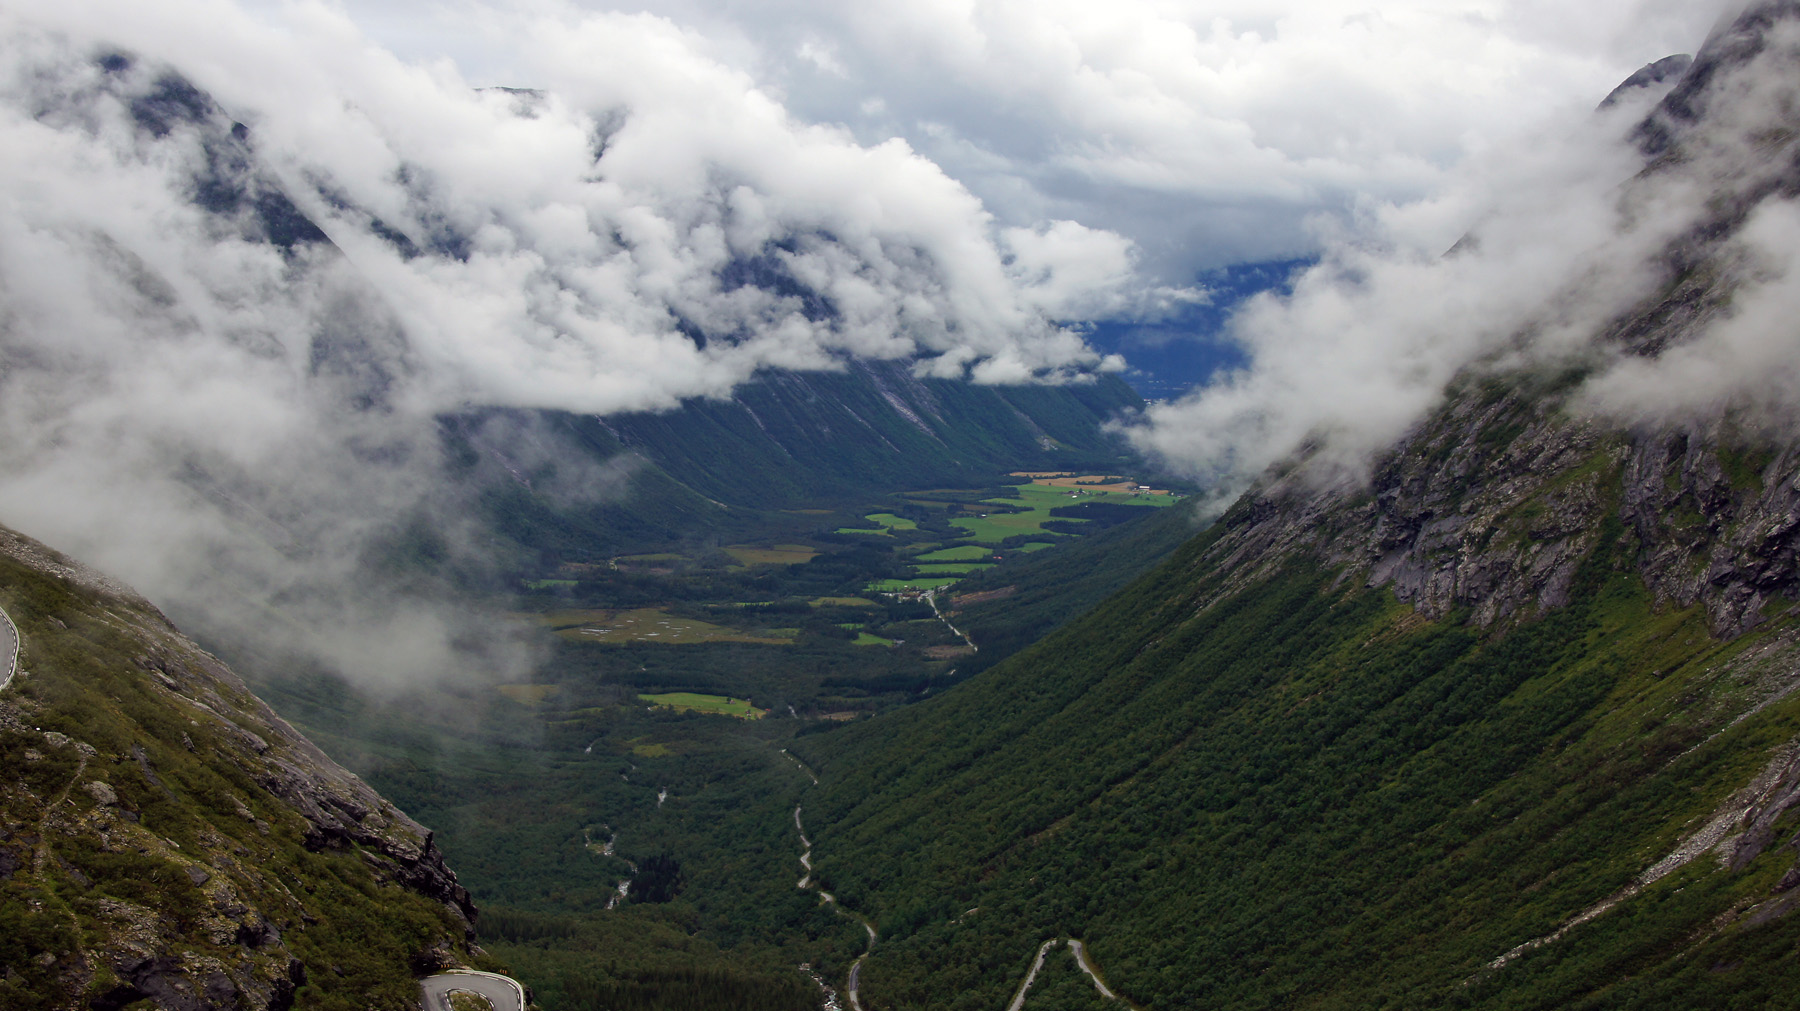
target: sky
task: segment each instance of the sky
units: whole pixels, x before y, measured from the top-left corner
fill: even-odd
[[[1285,295],[1252,298],[1226,324],[1237,367],[1119,427],[1146,455],[1228,500],[1269,464],[1320,433],[1348,460],[1370,455],[1437,403],[1450,376],[1528,329],[1555,355],[1658,280],[1647,260],[1706,206],[1704,179],[1671,176],[1623,205],[1617,195],[1643,164],[1625,137],[1660,94],[1649,90],[1598,114],[1597,102],[1643,63],[1698,47],[1721,8],[1660,0],[1397,0],[1375,7],[1318,0],[1167,2],[662,3],[624,8],[541,0],[489,3],[60,0],[30,7],[0,0],[0,520],[119,575],[174,612],[285,637],[287,645],[397,684],[471,662],[517,673],[532,660],[504,635],[473,628],[438,586],[395,586],[375,571],[398,530],[430,529],[444,555],[471,569],[499,564],[438,449],[440,415],[487,407],[613,413],[726,396],[765,369],[832,369],[849,357],[910,361],[917,373],[982,383],[1081,382],[1126,364],[1087,339],[1092,321],[1157,326],[1207,303],[1206,270],[1291,256],[1313,261]],[[1786,396],[1780,363],[1798,358],[1753,321],[1783,318],[1791,231],[1774,211],[1748,233],[1761,300],[1693,357],[1711,371],[1703,388],[1641,361],[1599,371],[1593,409],[1628,413],[1661,396]],[[272,246],[259,210],[273,194],[288,197],[330,242]],[[1797,104],[1778,60],[1742,104],[1752,122]],[[486,436],[516,458],[555,452],[553,435],[521,423]],[[596,467],[569,492],[594,502],[629,493],[629,468]],[[1733,164],[1727,136],[1695,166]],[[1472,230],[1483,240],[1455,258],[1443,253]],[[183,107],[174,80],[207,96]]]
[[[1718,12],[1718,5],[1670,0],[1400,0],[1378,4],[1332,0],[1036,0],[870,4],[785,0],[662,0],[639,4],[533,2],[484,4],[411,0],[352,0],[340,8],[370,39],[408,60],[451,60],[471,82],[531,87],[551,84],[538,43],[547,24],[626,35],[644,30],[646,16],[679,32],[684,49],[734,70],[802,122],[840,126],[864,146],[899,138],[972,192],[1002,223],[1029,228],[1064,219],[1129,238],[1140,270],[1166,285],[1185,286],[1199,269],[1314,253],[1320,244],[1310,218],[1375,202],[1413,201],[1443,188],[1458,167],[1539,136],[1544,126],[1585,112],[1630,72],[1657,58],[1694,49]],[[257,10],[276,19],[283,6],[263,2]]]

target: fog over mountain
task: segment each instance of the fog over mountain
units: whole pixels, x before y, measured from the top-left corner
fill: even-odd
[[[1758,24],[1733,25],[1746,4],[1733,3],[1701,51],[1700,66],[1665,100],[1676,79],[1648,83],[1605,108],[1564,120],[1537,144],[1501,151],[1469,167],[1457,184],[1425,200],[1374,208],[1362,227],[1329,236],[1322,261],[1297,279],[1292,297],[1265,296],[1250,303],[1230,330],[1250,362],[1174,403],[1153,407],[1130,436],[1173,466],[1213,482],[1221,506],[1266,468],[1305,444],[1320,449],[1321,475],[1351,475],[1443,399],[1446,383],[1461,370],[1521,366],[1583,370],[1585,386],[1577,403],[1592,414],[1628,423],[1694,420],[1736,410],[1753,426],[1792,425],[1795,407],[1793,310],[1796,255],[1793,163],[1785,145],[1800,54],[1793,20],[1781,21],[1763,37]],[[1697,267],[1699,250],[1732,231],[1721,257],[1731,267],[1717,282],[1733,291],[1728,310],[1708,313],[1679,347],[1642,347],[1612,330],[1617,317]],[[1762,12],[1792,13],[1787,3],[1749,4],[1752,21]]]
[[[1631,287],[1624,261],[1591,253],[1618,224],[1605,195],[1634,169],[1624,144],[1601,145],[1575,115],[1697,18],[1684,4],[1616,3],[1578,15],[1537,5],[1403,5],[1359,20],[1321,3],[1087,11],[989,6],[882,14],[780,4],[764,17],[720,4],[599,12],[563,4],[445,7],[75,2],[0,14],[0,516],[124,576],[164,606],[244,627],[394,680],[458,666],[476,645],[480,666],[511,670],[531,661],[440,603],[442,588],[374,578],[398,531],[429,528],[448,554],[479,567],[490,552],[440,459],[437,417],[470,406],[553,408],[601,414],[724,396],[763,369],[833,369],[850,357],[912,361],[917,373],[987,383],[1068,382],[1121,365],[1088,348],[1071,321],[1155,317],[1206,295],[1182,278],[1191,266],[1327,242],[1328,254],[1291,301],[1256,305],[1238,328],[1254,364],[1194,402],[1152,413],[1134,438],[1177,465],[1235,482],[1310,432],[1354,418],[1352,447],[1375,443],[1425,406],[1447,373],[1519,329],[1506,311],[1590,268]],[[1662,197],[1648,202],[1623,241],[1646,252],[1684,219]],[[624,492],[628,465],[565,476],[565,495],[596,501]],[[1577,153],[1500,143],[1557,114]],[[1478,252],[1439,264],[1436,253],[1480,218]],[[401,26],[454,25],[441,49],[426,34],[391,41]],[[1604,120],[1619,135],[1645,104],[1626,102]],[[1604,297],[1560,322],[1570,330],[1604,314]],[[1491,213],[1512,192],[1542,213]],[[1443,319],[1492,318],[1445,338]],[[796,77],[801,63],[854,88]],[[1356,206],[1333,227],[1312,215]]]

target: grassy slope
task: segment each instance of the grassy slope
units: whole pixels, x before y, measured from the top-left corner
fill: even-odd
[[[932,379],[919,384],[941,416],[934,415],[912,387],[902,387],[898,396],[914,398],[912,409],[925,429],[897,413],[878,383],[859,370],[845,373],[779,374],[743,387],[733,402],[694,401],[673,413],[621,415],[606,420],[629,447],[702,495],[739,507],[764,507],[884,494],[898,488],[979,483],[990,479],[992,470],[1040,464],[1112,461],[1120,450],[1100,428],[1107,419],[1140,403],[1126,385],[1108,376],[1091,385],[1038,389],[978,386]],[[1055,439],[1061,448],[1044,449],[1041,438]]]
[[[303,820],[271,793],[240,757],[243,731],[163,688],[151,667],[204,665],[198,650],[169,633],[159,614],[136,612],[131,601],[103,598],[0,556],[0,601],[23,633],[22,674],[4,697],[32,726],[0,725],[0,764],[15,781],[0,799],[0,966],[0,1007],[73,1007],[83,973],[96,973],[79,1005],[102,998],[120,984],[101,953],[129,941],[137,962],[167,946],[191,964],[211,959],[240,977],[286,975],[282,949],[233,935],[226,918],[248,913],[277,927],[280,944],[307,968],[297,1004],[320,1009],[406,1008],[418,1001],[410,959],[435,943],[461,943],[461,930],[436,902],[376,877],[355,849],[308,849]],[[245,693],[211,703],[250,727],[252,702]],[[104,810],[82,784],[102,780],[118,793],[118,806]],[[129,930],[135,908],[151,926],[148,944]],[[62,796],[52,820],[24,824],[46,816],[36,803]],[[38,730],[64,733],[79,744],[50,745]],[[97,752],[80,763],[79,748],[91,745]],[[37,961],[44,952],[61,956],[56,964]]]
[[[1621,908],[1494,973],[1485,964],[1613,893],[1674,846],[1683,832],[1767,763],[1771,747],[1800,731],[1800,702],[1789,700],[1711,737],[1732,713],[1734,685],[1708,672],[1783,624],[1729,645],[1711,640],[1699,614],[1654,611],[1640,582],[1606,549],[1583,570],[1576,605],[1493,639],[1453,623],[1422,623],[1384,591],[1334,589],[1334,573],[1292,571],[1197,614],[1192,562],[1205,534],[1159,571],[1031,650],[938,699],[795,748],[822,769],[824,790],[814,799],[818,864],[828,888],[881,921],[885,941],[864,974],[873,1007],[1002,1007],[1038,939],[1060,933],[1086,937],[1115,986],[1149,1007],[1767,1007],[1800,981],[1800,966],[1789,956],[1800,936],[1796,918],[1700,940],[1713,918],[1769,885],[1793,864],[1792,853],[1771,849],[1741,873],[1723,873],[1706,857]]]

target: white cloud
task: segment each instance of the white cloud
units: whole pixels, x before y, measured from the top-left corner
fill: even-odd
[[[1716,77],[1705,96],[1705,118],[1679,137],[1680,155],[1644,173],[1644,155],[1626,138],[1658,93],[1647,92],[1602,114],[1570,116],[1534,144],[1496,152],[1429,199],[1404,204],[1370,202],[1356,225],[1327,232],[1323,262],[1300,276],[1290,297],[1261,296],[1236,317],[1231,330],[1249,358],[1247,366],[1176,402],[1152,408],[1129,434],[1143,449],[1212,482],[1221,506],[1268,466],[1310,442],[1322,461],[1357,468],[1439,403],[1450,379],[1463,369],[1578,361],[1596,370],[1574,405],[1630,423],[1709,416],[1750,408],[1762,419],[1799,417],[1793,286],[1800,255],[1800,215],[1786,199],[1764,199],[1793,164],[1793,110],[1800,107],[1800,24],[1790,21],[1759,59]],[[1756,208],[1746,227],[1707,267],[1734,288],[1730,310],[1709,325],[1692,327],[1658,356],[1596,343],[1611,324],[1672,281],[1671,248],[1698,249],[1694,235],[1737,201]],[[1450,256],[1442,253],[1472,224],[1471,239]]]
[[[478,90],[448,61],[407,61],[380,47],[333,8],[301,3],[266,21],[222,0],[179,0],[151,5],[75,0],[46,9],[0,12],[0,518],[120,574],[163,604],[401,681],[470,661],[506,671],[524,661],[503,635],[481,636],[488,652],[462,650],[467,625],[443,609],[444,586],[405,587],[370,575],[408,526],[425,529],[455,566],[490,563],[465,495],[442,469],[437,415],[474,406],[549,407],[596,413],[671,407],[686,397],[723,396],[764,368],[836,368],[844,356],[917,360],[922,371],[994,382],[1052,380],[1105,363],[1053,317],[1076,306],[1119,302],[1132,279],[1129,242],[1066,222],[1006,237],[975,196],[900,140],[864,146],[840,129],[803,123],[698,35],[653,15],[585,15],[563,6],[494,27],[496,37],[533,55],[543,93]],[[333,240],[284,250],[264,241],[256,202],[285,189]],[[615,496],[629,476],[615,469],[568,475],[558,495]],[[491,428],[484,437],[513,456],[556,435]],[[201,86],[223,113],[171,84],[170,70]],[[97,58],[122,49],[136,61],[103,69]],[[232,119],[248,125],[247,141],[230,138]]]

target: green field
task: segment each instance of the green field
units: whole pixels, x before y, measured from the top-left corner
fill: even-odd
[[[888,530],[884,528],[869,529],[845,527],[836,529],[834,533],[842,535],[887,536],[891,536]]]
[[[991,563],[950,563],[946,564],[931,564],[915,566],[916,571],[923,576],[955,575],[960,576],[982,571],[993,567]]]
[[[817,550],[804,545],[788,544],[778,544],[771,547],[740,545],[723,548],[725,552],[744,565],[780,565],[803,564],[820,554]]]
[[[1008,550],[1016,552],[1030,553],[1048,549],[1056,546],[1055,544],[1047,542],[1030,542]]]
[[[957,582],[959,577],[950,576],[948,577],[925,577],[909,579],[890,579],[871,583],[868,588],[869,592],[893,593],[908,590],[916,590],[937,589]]]
[[[889,530],[904,530],[909,531],[919,529],[915,521],[889,513],[868,514],[865,518]]]
[[[922,563],[939,562],[959,562],[983,560],[990,558],[993,553],[992,549],[979,545],[959,545],[916,556],[913,561]]]
[[[828,596],[811,599],[810,604],[814,607],[833,606],[856,607],[879,607],[875,602],[859,597],[834,597]]]
[[[597,609],[563,610],[537,616],[537,620],[560,637],[571,641],[610,643],[685,644],[709,642],[739,642],[778,645],[792,644],[795,629],[736,629],[691,618],[679,617],[657,608],[641,608],[627,611]]]
[[[852,645],[863,646],[877,645],[884,646],[894,646],[894,640],[886,638],[865,632],[859,632]]]
[[[998,544],[1010,537],[1041,532],[1043,523],[1060,518],[1051,516],[1051,509],[1091,502],[1101,502],[1152,507],[1166,507],[1178,500],[1170,496],[1147,496],[1123,493],[1083,491],[1073,495],[1069,490],[1040,485],[1024,485],[1017,489],[1018,499],[986,499],[986,503],[1004,507],[1023,508],[1021,512],[991,512],[983,516],[963,516],[952,519],[952,524],[968,531],[974,541],[980,544]],[[1084,523],[1084,519],[1069,519],[1064,522]]]
[[[640,694],[638,698],[653,705],[683,711],[693,711],[731,716],[742,719],[760,719],[767,711],[754,708],[748,700],[722,696],[683,692],[661,694]]]

